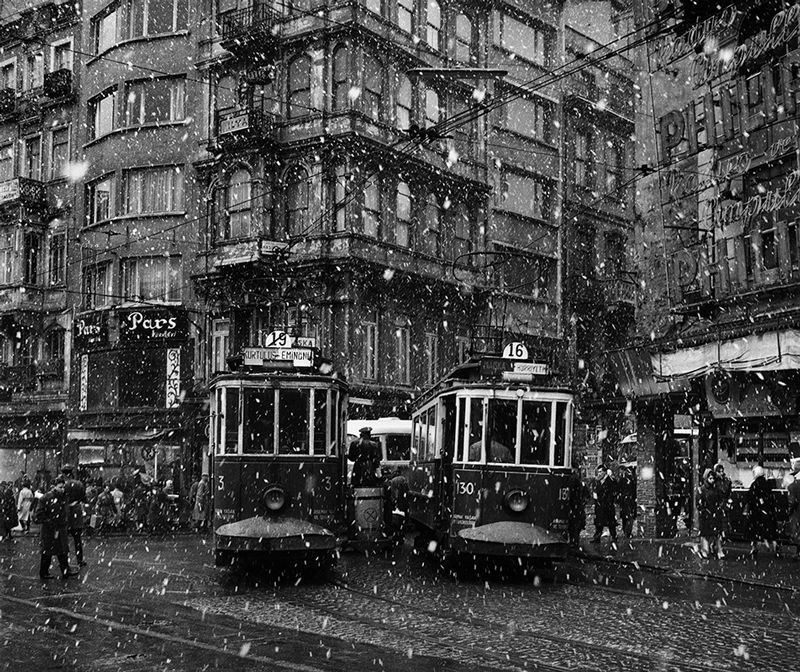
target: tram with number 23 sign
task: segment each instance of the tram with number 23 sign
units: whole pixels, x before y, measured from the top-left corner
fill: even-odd
[[[427,547],[448,561],[470,557],[494,561],[509,559],[526,568],[550,568],[552,561],[566,558],[570,487],[573,393],[551,383],[546,365],[527,360],[527,349],[520,342],[507,345],[502,357],[479,357],[459,366],[417,401],[412,418],[412,458],[409,479],[409,514]]]
[[[273,331],[267,340],[268,348],[245,348],[235,370],[217,375],[211,382],[211,415],[215,516],[215,560],[218,565],[231,565],[235,561],[268,556],[274,563],[285,562],[321,569],[335,561],[338,531],[345,529],[346,473],[344,451],[348,385],[332,371],[331,362],[321,359],[312,341]]]

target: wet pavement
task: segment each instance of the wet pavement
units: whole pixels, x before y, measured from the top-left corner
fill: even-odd
[[[462,572],[459,579],[440,571],[430,557],[413,553],[410,542],[388,557],[345,553],[331,575],[307,580],[262,572],[244,573],[213,567],[210,540],[185,535],[173,539],[115,538],[88,541],[89,565],[78,578],[41,584],[36,576],[37,542],[31,537],[0,548],[0,669],[74,670],[387,670],[795,670],[800,646],[797,636],[800,599],[791,589],[747,584],[745,579],[737,586],[665,570],[668,556],[661,550],[662,571],[632,566],[636,546],[618,551],[601,545],[599,557],[576,557],[559,567],[555,583],[538,583],[519,574],[502,582],[499,576]]]

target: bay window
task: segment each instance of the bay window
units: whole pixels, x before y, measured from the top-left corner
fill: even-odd
[[[179,302],[181,298],[181,258],[176,256],[169,257],[159,256],[155,257],[141,257],[126,259],[121,262],[123,294],[126,301],[150,301]]]
[[[185,80],[181,78],[163,78],[129,83],[126,87],[126,97],[125,122],[126,126],[133,126],[146,124],[176,122],[181,121],[185,118]]]
[[[184,208],[184,176],[181,167],[175,166],[166,166],[127,170],[124,175],[124,213],[129,214],[147,214],[181,212]]]
[[[173,32],[187,28],[188,22],[188,8],[189,0],[124,0],[124,24],[122,28],[122,38],[127,39]]]
[[[412,223],[412,197],[409,185],[405,182],[400,182],[397,187],[396,198],[396,206],[395,244],[405,247],[410,246],[410,234]]]
[[[110,89],[89,101],[89,139],[96,139],[114,130],[116,117],[116,90]]]
[[[87,217],[87,224],[93,224],[110,219],[115,216],[115,199],[116,181],[114,175],[109,175],[89,184],[87,188],[87,205],[86,209]]]
[[[555,30],[531,24],[517,19],[505,13],[501,13],[496,16],[495,25],[494,44],[519,57],[541,66],[548,66],[552,56]]]
[[[103,263],[93,264],[88,266],[83,269],[82,285],[83,291],[83,301],[85,309],[93,309],[111,305],[112,293],[111,280],[112,282],[111,265],[108,261]]]

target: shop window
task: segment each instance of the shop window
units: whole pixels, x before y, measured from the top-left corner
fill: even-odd
[[[149,124],[175,122],[182,121],[185,117],[185,80],[181,78],[164,78],[131,83],[126,85],[126,97],[125,122],[126,126],[135,126]]]
[[[163,408],[166,404],[166,349],[154,347],[150,345],[136,346],[119,351],[119,373],[120,377],[118,393],[119,397],[119,407],[124,408],[132,408],[145,407]]]
[[[184,176],[181,166],[164,166],[160,167],[128,170],[124,174],[125,194],[124,209],[125,214],[148,214],[181,212],[184,208]]]

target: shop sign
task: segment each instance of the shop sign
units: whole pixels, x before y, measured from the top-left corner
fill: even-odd
[[[120,341],[157,341],[186,339],[188,332],[188,320],[184,314],[163,310],[137,310],[120,315]]]
[[[107,316],[105,312],[99,312],[76,318],[73,327],[73,334],[74,344],[77,349],[85,348],[91,345],[104,344],[108,342],[108,335]]]

